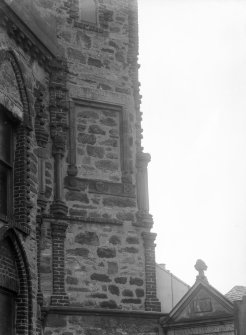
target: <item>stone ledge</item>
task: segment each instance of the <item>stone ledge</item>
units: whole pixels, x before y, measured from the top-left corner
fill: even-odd
[[[42,307],[42,313],[46,315],[50,314],[69,315],[82,315],[115,316],[127,317],[142,318],[149,318],[147,319],[156,318],[160,318],[168,315],[169,314],[159,312],[143,311],[132,311],[126,310],[128,311],[118,310],[109,310],[101,309],[97,308],[97,309],[92,308],[90,309],[87,308],[68,306],[70,307],[56,306],[51,306],[47,307]]]
[[[74,222],[72,221],[87,223],[96,224],[100,224],[119,225],[117,226],[123,225],[123,222],[119,220],[114,219],[96,218],[83,217],[69,216],[59,216],[53,215],[46,214],[42,215],[42,218],[45,219],[52,221],[56,220],[63,221],[69,221]]]
[[[91,193],[104,194],[123,197],[134,198],[136,197],[135,192],[135,185],[128,183],[116,183],[108,181],[97,180],[80,178],[71,176],[66,176],[64,182],[65,180],[65,188],[74,191],[88,190],[90,194]]]
[[[225,317],[213,317],[205,318],[198,320],[191,320],[180,322],[175,323],[175,322],[170,321],[168,315],[163,315],[163,317],[161,317],[160,322],[161,326],[165,329],[180,329],[191,327],[191,328],[198,327],[218,326],[218,325],[222,326],[234,321],[234,317],[233,315]]]

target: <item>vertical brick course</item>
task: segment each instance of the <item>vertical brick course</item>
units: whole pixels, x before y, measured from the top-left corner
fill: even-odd
[[[156,234],[152,233],[146,233],[145,231],[142,235],[144,243],[145,263],[145,281],[146,289],[145,310],[148,311],[161,311],[161,305],[159,301],[156,296],[156,282],[155,259],[155,243],[154,243],[156,236]]]

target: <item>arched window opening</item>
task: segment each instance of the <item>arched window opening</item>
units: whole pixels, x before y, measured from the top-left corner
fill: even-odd
[[[97,14],[96,5],[94,0],[79,0],[79,6],[80,16],[80,20],[83,21],[87,22],[91,24],[96,24],[97,22]]]
[[[9,220],[13,213],[13,171],[14,149],[13,126],[13,122],[9,116],[6,110],[0,104],[0,219],[7,221]]]

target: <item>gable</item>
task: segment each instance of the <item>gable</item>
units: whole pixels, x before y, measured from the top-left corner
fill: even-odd
[[[221,319],[233,317],[233,304],[220,293],[211,286],[206,282],[202,281],[198,281],[194,285],[174,308],[169,315],[168,319],[163,323],[168,324],[176,324],[185,322],[186,323],[190,323],[194,322],[196,323],[200,321]]]
[[[233,314],[232,308],[225,300],[225,299],[217,295],[206,287],[201,285],[197,289],[191,297],[184,302],[183,306],[179,309],[174,317],[174,320],[179,322],[182,321],[191,320],[204,319],[229,316]]]

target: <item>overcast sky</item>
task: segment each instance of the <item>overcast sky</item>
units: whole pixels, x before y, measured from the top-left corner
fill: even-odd
[[[158,233],[156,253],[157,262],[166,264],[168,269],[190,285],[194,284],[196,273],[194,266],[197,258],[202,258],[208,266],[207,275],[209,282],[224,294],[236,285],[246,285],[246,120],[246,0],[139,0],[140,74],[141,87],[144,136],[143,144],[146,152],[151,154],[152,160],[149,166],[149,180],[150,206],[155,222],[153,230]]]

